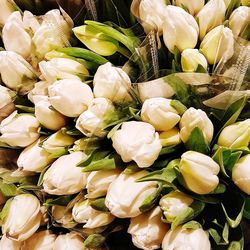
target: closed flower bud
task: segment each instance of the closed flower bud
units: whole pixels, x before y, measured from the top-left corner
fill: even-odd
[[[241,122],[238,122],[234,124],[228,126],[223,129],[218,139],[218,140],[217,144],[221,146],[232,148],[236,148],[247,147],[250,142],[250,119],[248,119]]]
[[[207,143],[210,143],[213,137],[214,128],[212,123],[205,112],[199,109],[196,109],[191,107],[184,113],[180,121],[180,133],[181,139],[184,143],[188,140],[190,136],[192,131],[197,127],[200,129]]]
[[[198,39],[199,28],[197,23],[193,16],[188,13],[181,8],[180,7],[168,5],[166,8],[166,16],[165,21],[163,27],[163,36],[164,42],[170,52],[174,52],[175,46],[181,52],[188,48],[193,48],[196,46]]]
[[[19,156],[17,162],[17,166],[21,169],[26,171],[37,172],[42,172],[45,167],[49,165],[52,161],[52,160],[48,158],[50,154],[44,149],[39,145],[44,139],[44,137],[40,137],[39,140],[38,140],[23,150]]]
[[[208,32],[217,26],[221,25],[223,22],[225,18],[226,8],[226,6],[223,0],[210,0],[201,10],[198,14],[197,17],[200,29],[200,40],[202,40]]]
[[[195,16],[203,7],[205,3],[205,1],[203,0],[175,0],[176,5],[180,7],[184,7],[188,10],[191,15]]]
[[[62,131],[57,131],[57,132],[48,137],[43,143],[42,146],[47,152],[55,154],[60,151],[64,150],[73,144],[75,140],[76,139],[66,134],[62,133]]]
[[[250,8],[246,6],[240,6],[240,7],[234,10],[229,19],[229,27],[232,31],[235,37],[238,37],[241,33],[246,27],[249,24],[250,20]]]
[[[200,250],[209,250],[212,248],[211,247],[208,234],[202,229],[201,228],[197,229],[185,229],[180,226],[173,230],[169,230],[165,237],[164,238],[162,244],[162,249],[165,250],[185,249]]]
[[[102,97],[107,98],[114,102],[122,102],[131,101],[131,97],[129,93],[129,91],[131,87],[131,82],[129,76],[121,69],[117,67],[113,67],[111,63],[106,63],[106,64],[99,66],[99,67],[95,75],[93,80],[94,88],[94,93],[95,97]]]
[[[81,78],[89,74],[88,70],[86,69],[84,65],[74,60],[67,58],[54,58],[49,61],[43,61],[39,63],[39,67],[42,74],[42,77],[47,81],[52,83],[59,79],[76,79],[81,80]]]
[[[6,235],[3,235],[0,241],[0,250],[20,250],[23,243],[21,242],[20,242],[7,238]]]
[[[131,218],[131,221],[129,226],[128,231],[132,236],[132,240],[134,245],[140,249],[149,250],[159,249],[161,245],[163,239],[169,228],[167,224],[162,222],[161,217],[161,210],[159,206],[147,213],[142,214],[134,218]]]
[[[200,194],[207,194],[213,191],[217,187],[219,183],[219,179],[217,176],[220,170],[219,166],[213,159],[206,155],[196,152],[192,151],[188,151],[181,155],[180,170],[181,174],[188,189],[189,189],[195,193]]]
[[[192,204],[193,200],[192,198],[181,192],[177,191],[171,191],[171,192],[161,198],[160,203],[159,203],[161,208],[163,211],[165,217],[168,222],[171,223],[175,220],[176,217],[182,214],[185,210],[187,208]]]
[[[113,215],[119,218],[130,218],[135,217],[141,214],[140,207],[146,198],[157,190],[157,183],[152,181],[146,182],[137,182],[138,179],[148,174],[148,171],[140,171],[132,174],[127,174],[121,173],[118,178],[113,181],[109,187],[107,195],[105,200],[105,204]]]
[[[43,179],[43,185],[45,192],[50,194],[61,195],[66,195],[73,194],[79,192],[85,188],[87,179],[87,174],[82,172],[82,169],[76,165],[87,156],[81,152],[76,152],[71,154],[62,156],[54,162],[51,166],[46,172]]]
[[[63,115],[52,108],[51,109],[51,105],[47,96],[34,96],[33,98],[35,105],[35,115],[37,119],[43,126],[44,127],[51,130],[58,130],[65,126],[67,122],[67,117],[63,116]]]
[[[73,218],[72,214],[71,209],[67,209],[67,207],[66,206],[62,206],[56,205],[52,207],[52,214],[53,220],[62,226],[62,227],[67,228],[73,228],[76,224]]]
[[[144,122],[147,122],[154,126],[154,128],[158,131],[167,131],[175,127],[175,125],[179,122],[180,118],[180,117],[176,109],[174,109],[171,105],[171,99],[159,98],[152,98],[147,100],[143,103],[143,104],[141,112],[141,117]]]
[[[49,231],[47,230],[43,230],[45,231],[41,231],[34,234],[27,240],[26,240],[24,244],[23,249],[28,250],[53,250],[54,248],[54,244],[57,236]]]
[[[61,80],[57,81],[48,88],[49,94],[49,100],[53,107],[62,114],[69,117],[77,117],[88,108],[89,105],[93,98],[93,94],[91,88],[86,84],[76,79],[67,79],[65,80]]]
[[[7,0],[4,0],[0,1],[0,26],[4,26],[4,25],[9,17],[15,9],[13,4],[12,1]]]
[[[121,129],[116,131],[112,137],[113,146],[116,151],[121,157],[124,162],[135,161],[140,168],[146,168],[152,165],[158,157],[162,147],[159,138],[159,134],[155,130],[153,126],[149,124],[144,122],[131,121],[129,122],[123,122]]]
[[[0,137],[0,141],[6,143],[11,146],[25,147],[31,144],[36,141],[39,137],[39,132],[38,132],[40,124],[39,123],[37,119],[32,115],[27,113],[28,114],[18,114],[17,111],[16,111],[2,121],[0,125],[0,133],[2,134]]]
[[[104,212],[98,211],[92,208],[88,200],[84,200],[75,204],[73,208],[72,213],[74,220],[79,223],[84,223],[83,228],[86,228],[91,229],[105,226],[111,223],[115,218],[113,215],[108,212]]]
[[[3,233],[7,235],[11,239],[18,241],[24,241],[36,232],[40,225],[41,216],[40,209],[40,203],[38,199],[34,195],[28,194],[22,194],[14,197],[11,203],[6,217],[3,222],[2,229]]]
[[[34,96],[38,95],[39,97],[39,95],[44,96],[48,96],[48,88],[51,84],[45,81],[38,81],[40,82],[36,82],[33,89],[28,93],[28,99],[32,102],[34,103],[34,99],[33,101]]]
[[[106,195],[109,187],[112,182],[119,176],[120,172],[120,170],[116,169],[112,170],[106,170],[94,171],[90,173],[87,179],[87,186],[86,184],[87,193],[86,197],[91,199],[101,197]]]
[[[249,184],[250,178],[250,170],[249,166],[250,162],[250,156],[249,154],[247,155],[242,157],[233,168],[232,173],[232,179],[236,186],[237,186],[244,192],[249,195],[250,195],[250,188]]]
[[[215,28],[208,33],[204,38],[200,46],[200,50],[202,54],[206,57],[209,64],[215,64],[219,62],[222,59],[226,61],[232,57],[234,53],[234,39],[232,31],[228,28],[227,28],[222,25]]]
[[[109,99],[103,98],[94,98],[90,104],[87,110],[82,113],[77,120],[76,124],[76,128],[82,132],[82,133],[88,137],[90,137],[94,135],[98,137],[105,137],[106,133],[108,132],[104,130],[105,125],[106,125],[104,120],[105,116],[106,115],[110,112],[114,112],[114,107],[112,103]]]
[[[207,69],[208,64],[206,59],[204,55],[200,53],[197,49],[187,49],[183,51],[181,55],[181,62],[182,68],[184,72],[195,72],[197,69],[200,64],[204,69]]]
[[[1,78],[3,82],[8,88],[19,91],[22,93],[25,93],[33,88],[34,83],[36,78],[36,76],[32,67],[31,66],[23,57],[16,53],[11,51],[0,51],[0,70]]]
[[[84,239],[80,237],[77,233],[72,232],[64,235],[59,235],[56,240],[55,242],[54,249],[52,250],[86,250],[86,249],[83,242],[84,242]]]
[[[162,146],[165,147],[176,145],[180,144],[181,142],[179,130],[176,128],[174,128],[168,131],[162,132],[159,135],[160,141]]]

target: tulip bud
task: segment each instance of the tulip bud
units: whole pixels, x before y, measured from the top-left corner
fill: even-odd
[[[126,175],[125,173],[121,173],[111,184],[109,187],[107,195],[105,200],[105,204],[113,215],[119,218],[130,218],[135,217],[141,214],[140,207],[145,199],[150,195],[156,191],[157,187],[157,183],[152,181],[146,182],[137,182],[138,179],[148,174],[148,171],[140,171],[135,173]]]
[[[63,227],[68,229],[73,228],[76,224],[73,219],[71,210],[67,209],[67,207],[65,206],[60,206],[56,205],[52,207],[52,216],[55,221]]]
[[[205,112],[199,109],[196,109],[191,107],[184,113],[180,121],[180,133],[181,139],[184,143],[187,142],[190,136],[192,131],[197,127],[202,131],[204,137],[208,144],[209,143],[210,143],[213,137],[214,128],[212,123]]]
[[[21,93],[25,93],[30,90],[33,86],[36,78],[36,76],[33,69],[30,64],[19,55],[14,52],[10,51],[0,51],[0,70],[1,78],[4,84],[11,89],[20,91]]]
[[[67,195],[76,193],[80,191],[85,188],[87,180],[87,174],[82,172],[82,168],[75,166],[87,156],[81,152],[74,152],[74,153],[67,155],[62,156],[56,160],[46,172],[43,179],[43,186],[46,193],[57,195]]]
[[[86,84],[76,79],[67,79],[65,80],[60,80],[55,82],[55,83],[48,87],[49,95],[49,100],[53,107],[62,114],[69,117],[77,117],[83,112],[87,109],[90,103],[93,99],[93,94],[91,88]]]
[[[135,161],[140,168],[146,168],[152,165],[158,157],[162,147],[159,138],[159,134],[155,130],[153,126],[149,124],[144,122],[131,121],[129,122],[123,122],[121,129],[116,131],[112,137],[113,146],[116,151],[121,157],[124,162]]]
[[[49,164],[53,161],[47,157],[50,155],[46,150],[39,146],[42,141],[43,139],[44,141],[44,137],[40,137],[39,140],[38,140],[23,150],[21,154],[19,156],[17,162],[17,166],[21,169],[26,171],[39,172],[37,173],[42,172],[45,167],[49,165]]]
[[[95,52],[100,55],[104,56],[108,56],[112,55],[118,51],[119,45],[118,41],[117,41],[111,37],[101,32],[95,30],[95,28],[94,28],[89,25],[85,25],[73,28],[73,31],[76,37],[89,49]]]
[[[195,16],[203,7],[205,3],[205,1],[203,0],[175,0],[176,5],[180,7],[184,7],[188,10],[191,15]]]
[[[162,244],[162,249],[165,250],[184,249],[201,250],[209,250],[212,248],[211,247],[208,234],[202,229],[201,228],[197,229],[186,229],[179,226],[173,230],[169,230],[165,237],[164,238]]]
[[[4,234],[1,239],[0,242],[0,250],[20,250],[22,246],[22,242],[17,242],[19,241],[12,240],[6,237],[6,235]]]
[[[61,130],[53,134],[44,141],[42,146],[46,151],[50,153],[55,154],[60,151],[65,150],[65,149],[73,144],[75,140],[76,139],[66,134],[63,134]]]
[[[200,29],[200,40],[202,40],[207,33],[214,28],[222,24],[225,18],[226,8],[226,6],[223,0],[210,0],[201,10],[198,14],[197,16]]]
[[[170,52],[174,52],[176,46],[180,52],[188,48],[193,48],[196,46],[198,38],[199,28],[197,23],[193,16],[188,13],[181,8],[176,6],[168,5],[166,8],[166,16],[165,21],[163,25],[163,36],[164,42]]]
[[[160,203],[159,203],[161,208],[163,211],[165,217],[168,222],[171,223],[175,220],[176,217],[182,214],[185,210],[187,208],[192,204],[193,200],[192,198],[181,192],[177,191],[171,191],[171,192],[161,198]]]
[[[197,69],[200,64],[204,69],[207,69],[208,66],[207,61],[204,55],[200,53],[197,49],[187,49],[183,51],[181,55],[181,62],[182,68],[184,72],[195,72]]]
[[[48,96],[48,88],[51,84],[45,81],[38,81],[40,82],[36,82],[33,89],[28,93],[28,99],[32,102],[34,103],[34,99],[33,101],[34,96],[38,95],[39,97],[39,95],[44,96]]]
[[[15,9],[13,2],[8,0],[3,0],[1,1],[0,2],[0,26],[4,26],[4,25],[9,17]]]
[[[241,122],[238,122],[234,124],[228,126],[223,129],[218,139],[218,145],[231,148],[236,148],[247,147],[250,142],[250,119],[248,119]]]
[[[160,139],[161,145],[164,147],[166,147],[180,144],[181,142],[179,130],[176,128],[175,128],[171,129],[171,130],[160,133],[159,137]]]
[[[241,0],[241,4],[244,6],[246,6],[250,7],[250,0]]]
[[[112,170],[106,170],[94,171],[90,173],[87,179],[87,186],[86,184],[87,193],[86,197],[89,198],[96,198],[101,197],[106,195],[109,187],[112,182],[119,176],[120,172],[120,170],[116,169]]]
[[[32,235],[29,239],[25,241],[23,250],[24,249],[27,250],[52,250],[54,246],[55,242],[57,236],[49,231],[48,230],[44,230],[36,233]]]
[[[67,118],[60,113],[55,110],[51,108],[51,105],[47,96],[34,96],[33,98],[35,105],[35,115],[38,121],[46,128],[52,130],[58,130],[65,126],[67,122]]]
[[[159,98],[152,98],[147,100],[143,103],[143,104],[141,112],[141,117],[144,122],[147,122],[154,126],[154,128],[158,131],[167,131],[175,127],[175,125],[179,122],[180,118],[180,117],[176,109],[174,109],[171,105],[171,99]]]
[[[250,195],[250,188],[249,184],[250,178],[250,171],[249,167],[250,161],[250,156],[249,154],[245,156],[241,157],[235,166],[233,167],[232,174],[232,179],[236,186],[240,187],[238,188],[240,189],[247,194]]]
[[[131,82],[129,76],[121,69],[117,67],[112,66],[112,64],[108,62],[109,63],[99,66],[98,70],[97,70],[93,80],[94,88],[94,93],[95,97],[103,97],[109,99],[114,102],[124,102],[131,101],[131,97],[129,93],[129,91],[131,87]]]
[[[215,28],[208,33],[204,38],[200,46],[200,50],[202,54],[206,57],[209,64],[215,64],[219,62],[222,58],[225,61],[229,59],[233,56],[234,52],[234,39],[232,31],[228,28],[227,28],[222,25]]]
[[[77,233],[73,232],[63,235],[59,235],[56,240],[55,243],[53,250],[86,250],[86,249],[83,242],[84,242],[83,238],[80,237]]]
[[[98,137],[105,137],[107,133],[108,132],[104,130],[106,124],[105,124],[104,120],[105,116],[106,115],[110,112],[114,112],[115,109],[112,103],[109,99],[103,98],[94,98],[90,104],[88,108],[88,110],[84,111],[79,117],[76,122],[76,128],[82,132],[82,133],[88,137],[92,137],[94,135]]]
[[[4,234],[8,235],[8,238],[18,241],[24,241],[36,232],[40,225],[41,218],[40,207],[40,203],[38,199],[34,195],[28,194],[22,194],[14,197],[10,205],[7,215],[3,221],[2,230]]]
[[[207,194],[213,191],[217,187],[219,183],[219,179],[217,176],[220,170],[220,167],[213,159],[206,155],[196,152],[192,151],[188,151],[181,155],[180,170],[181,174],[188,189],[198,194]]]
[[[246,6],[242,6],[234,10],[229,19],[229,27],[232,31],[235,37],[238,37],[241,33],[246,27],[250,21],[250,8]]]
[[[84,201],[76,203],[73,208],[72,213],[74,220],[79,223],[83,223],[86,224],[82,227],[85,228],[91,229],[105,226],[111,223],[115,218],[113,215],[108,212],[104,212],[98,211],[94,209],[90,206],[90,202],[88,200],[84,200]]]
[[[2,121],[0,125],[0,133],[2,134],[0,137],[0,141],[6,143],[11,146],[16,147],[24,147],[28,146],[34,142],[39,138],[39,134],[38,130],[40,125],[37,119],[32,115],[27,113],[28,114],[18,114],[17,111],[16,111]]]
[[[147,213],[142,214],[134,218],[131,218],[131,221],[129,226],[128,231],[132,236],[132,240],[134,245],[139,248],[141,249],[148,250],[159,249],[161,245],[163,239],[165,235],[169,228],[168,224],[163,223],[161,219],[161,211],[159,206]]]
[[[49,61],[43,61],[39,63],[39,67],[43,77],[47,81],[52,83],[59,79],[76,79],[81,80],[81,78],[89,74],[88,70],[86,69],[84,65],[74,60],[67,58],[54,58]]]

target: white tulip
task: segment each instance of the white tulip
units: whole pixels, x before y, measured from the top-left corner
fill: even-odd
[[[187,49],[183,51],[181,55],[181,62],[182,68],[184,72],[195,72],[197,69],[200,64],[204,69],[207,69],[208,65],[207,61],[204,55],[200,53],[197,49]]]
[[[167,131],[175,127],[175,125],[179,122],[180,118],[180,117],[176,109],[174,109],[171,105],[171,99],[161,98],[150,98],[152,99],[147,99],[143,104],[141,112],[141,117],[144,122],[147,122],[151,124],[158,131]]]
[[[55,242],[54,249],[52,250],[86,250],[86,249],[83,243],[84,242],[83,238],[76,233],[72,232],[64,235],[59,235],[56,240]]]
[[[229,19],[229,27],[232,31],[235,37],[238,37],[248,24],[250,20],[250,8],[246,6],[241,6],[239,7],[233,11]]]
[[[49,159],[48,157],[50,154],[45,150],[41,147],[39,145],[44,139],[44,137],[40,137],[37,141],[32,144],[24,149],[19,156],[17,160],[17,166],[21,169],[26,171],[37,172],[42,172],[43,169],[50,164],[53,160]]]
[[[74,143],[76,139],[66,134],[63,134],[61,130],[60,130],[50,136],[43,142],[42,146],[46,151],[50,153],[55,154],[58,152],[63,151]]]
[[[7,88],[1,85],[0,86],[0,110],[13,102],[12,100],[12,96],[14,93],[12,95],[12,91],[11,91]]]
[[[126,72],[125,72],[121,69],[117,67],[112,66],[112,64],[108,62],[106,64],[99,66],[98,70],[97,70],[93,80],[94,88],[94,93],[95,97],[103,97],[109,99],[114,102],[124,102],[131,101],[131,97],[129,93],[129,91],[131,87],[131,82],[129,77]]]
[[[201,10],[198,14],[197,17],[200,29],[200,40],[202,40],[208,32],[217,26],[221,25],[223,22],[225,18],[226,8],[226,6],[223,0],[210,0]]]
[[[0,242],[0,250],[21,250],[22,244],[22,242],[17,242],[19,241],[12,240],[6,237],[6,235],[4,234],[1,239]]]
[[[195,16],[203,7],[205,3],[205,0],[175,0],[176,5],[180,7],[181,7],[185,6],[183,7],[187,8],[187,9],[191,15]]]
[[[146,33],[148,33],[152,30],[157,30],[161,35],[162,33],[162,28],[165,17],[165,13],[166,3],[164,0],[133,0],[132,4],[131,5],[131,10],[133,14],[134,15],[138,18],[142,25]]]
[[[65,126],[67,123],[67,117],[63,116],[62,114],[51,108],[51,105],[47,96],[34,96],[33,98],[35,105],[35,115],[38,121],[46,128],[52,130],[58,130]]]
[[[180,133],[178,129],[176,128],[174,128],[168,131],[162,132],[161,132],[159,136],[161,143],[162,146],[165,147],[176,145],[180,144],[181,142]]]
[[[92,137],[94,135],[98,137],[105,137],[107,133],[108,132],[104,130],[105,124],[104,119],[107,114],[115,111],[115,109],[112,103],[109,99],[103,98],[94,98],[90,104],[88,108],[88,110],[84,111],[79,117],[76,122],[76,128],[88,137]]]
[[[44,96],[48,96],[48,88],[51,84],[45,81],[38,81],[40,82],[36,82],[33,89],[28,93],[28,99],[32,102],[34,103],[34,99],[33,101],[34,96],[38,95],[39,97],[39,95]]]
[[[137,85],[139,93],[139,96],[142,102],[143,102],[148,99],[158,97],[170,98],[175,94],[171,86],[167,84],[164,80],[160,79],[156,79],[158,80],[154,80],[146,82],[138,83]]]
[[[129,226],[128,231],[132,236],[132,240],[134,245],[140,249],[149,250],[159,249],[161,245],[163,239],[169,228],[167,224],[162,222],[161,217],[161,210],[159,206],[158,206],[151,211],[147,213],[142,214],[134,218],[131,218],[131,221]]]
[[[8,88],[20,91],[21,93],[25,93],[30,90],[33,86],[36,78],[36,76],[32,67],[31,66],[23,57],[16,53],[11,51],[0,51],[0,70],[1,78],[3,82]]]
[[[26,240],[24,244],[23,249],[28,250],[53,250],[54,248],[55,241],[57,236],[49,231],[47,230],[43,230],[45,231],[41,231],[34,234],[27,240]]]
[[[71,209],[69,209],[65,206],[54,205],[56,206],[52,206],[52,214],[53,220],[54,220],[63,227],[68,229],[72,228],[77,224],[74,221],[72,214]]]
[[[0,1],[0,26],[4,26],[4,25],[9,17],[13,12],[15,9],[12,1],[7,0],[4,0]]]
[[[148,172],[143,170],[132,174],[128,174],[120,173],[119,177],[114,180],[109,187],[105,201],[105,204],[110,211],[113,215],[119,218],[130,218],[135,217],[141,214],[140,207],[145,199],[154,192],[156,191],[157,187],[157,183],[149,181],[150,182],[137,182],[138,179],[148,174]]]
[[[87,179],[87,186],[86,184],[87,193],[86,197],[89,198],[96,198],[101,197],[106,195],[109,187],[112,182],[119,176],[120,172],[120,170],[116,169],[112,170],[106,170],[94,171],[90,173]]]
[[[249,145],[250,141],[250,119],[248,119],[243,121],[242,121],[228,126],[223,129],[220,134],[217,144],[221,146],[232,148],[237,148],[246,147]]]
[[[17,111],[16,111],[2,121],[0,125],[0,133],[2,134],[0,137],[0,141],[8,144],[11,146],[25,147],[31,144],[36,141],[39,137],[39,132],[38,132],[40,124],[39,123],[37,119],[32,115],[27,113],[25,114],[18,114]]]
[[[183,249],[188,250],[186,249],[199,250],[209,250],[212,248],[211,247],[208,234],[202,229],[201,228],[197,229],[184,229],[180,226],[176,228],[176,229],[168,231],[168,232],[164,238],[162,244],[162,249],[165,250],[175,250],[179,249],[179,250]]]
[[[90,206],[90,204],[89,200],[85,200],[75,204],[73,208],[72,213],[74,220],[79,223],[84,223],[83,228],[86,228],[91,229],[105,226],[111,223],[115,218],[113,215],[108,212],[104,212],[98,211],[94,209]]]
[[[81,77],[83,77],[89,74],[88,70],[86,69],[84,65],[74,60],[67,58],[54,58],[49,61],[43,61],[39,63],[39,68],[42,74],[42,76],[47,82],[51,82],[52,83],[60,79],[76,79],[81,80]]]
[[[180,133],[181,139],[184,143],[188,140],[190,136],[192,131],[197,127],[202,131],[204,137],[208,144],[209,143],[210,143],[213,137],[214,128],[212,123],[205,112],[199,109],[192,108],[192,107],[185,111],[180,121]]]
[[[198,194],[207,194],[213,191],[217,187],[219,183],[219,179],[217,175],[218,175],[220,171],[220,167],[213,159],[206,155],[193,151],[188,151],[181,155],[180,170],[181,174],[188,189]]]
[[[45,192],[50,194],[61,195],[67,195],[76,193],[82,191],[86,186],[87,178],[87,174],[82,172],[82,168],[75,166],[87,156],[81,152],[74,152],[74,153],[67,155],[62,156],[54,162],[51,166],[46,172],[43,179],[43,185]]]
[[[174,53],[174,48],[177,47],[180,52],[188,48],[193,48],[196,46],[198,39],[199,28],[197,23],[193,16],[188,13],[181,8],[176,6],[168,5],[166,8],[166,16],[165,21],[163,25],[163,36],[164,42],[170,52]]]
[[[166,219],[169,223],[173,222],[177,216],[181,215],[185,210],[187,208],[192,204],[193,200],[192,198],[181,192],[177,191],[171,191],[171,192],[161,198],[160,203],[159,203],[162,210]]]
[[[58,111],[64,115],[70,117],[77,117],[83,112],[87,109],[93,99],[93,94],[91,88],[86,84],[76,79],[66,79],[64,80],[60,80],[55,82],[55,83],[48,87],[49,95],[49,100],[53,107]]]
[[[228,28],[227,28],[222,25],[215,28],[208,33],[204,38],[200,46],[200,50],[202,54],[206,57],[209,64],[215,64],[219,62],[222,58],[225,62],[226,61],[232,57],[234,53],[234,39],[232,31]]]
[[[123,122],[121,129],[117,130],[112,137],[113,146],[116,151],[121,157],[124,162],[135,161],[140,168],[146,168],[152,165],[158,157],[162,147],[159,138],[159,134],[155,130],[153,126],[149,124],[144,122],[131,121],[129,122]]]
[[[41,219],[40,204],[39,200],[33,195],[29,194],[22,194],[14,197],[11,203],[6,217],[3,222],[2,229],[4,234],[8,235],[8,238],[18,241],[23,241],[25,240],[35,233],[38,228],[39,228]]]
[[[250,162],[250,156],[249,154],[247,155],[242,157],[233,168],[232,173],[232,179],[236,186],[237,186],[244,192],[249,195],[250,195],[250,188],[249,184],[250,178],[250,170],[249,166]]]

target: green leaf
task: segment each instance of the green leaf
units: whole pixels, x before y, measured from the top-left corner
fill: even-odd
[[[216,186],[215,190],[214,190],[209,194],[221,194],[225,192],[226,190],[226,186],[224,184],[220,183],[219,183],[217,187]]]
[[[107,151],[101,151],[97,149],[98,150],[96,150],[90,154],[85,158],[77,164],[77,167],[85,167],[91,164],[92,161],[96,161],[100,160],[104,158],[110,154],[110,152],[106,150]]]
[[[243,213],[244,218],[248,219],[249,221],[250,219],[250,198],[246,198],[245,200],[244,215]]]
[[[208,231],[211,236],[214,240],[216,244],[220,246],[227,245],[229,244],[228,235],[229,237],[229,228],[227,223],[226,222],[223,228],[222,235],[220,235],[220,233],[214,228],[209,228]]]
[[[229,19],[230,16],[234,9],[238,8],[240,6],[241,2],[241,0],[231,0],[228,7],[226,11],[225,18],[225,20]]]
[[[227,250],[243,250],[243,248],[241,242],[233,241],[231,242],[230,243],[230,244]]]
[[[130,165],[126,167],[126,169],[122,172],[125,174],[129,174],[127,175],[135,173],[141,170],[136,164],[130,164]]]
[[[162,148],[159,155],[160,155],[160,156],[169,154],[180,151],[180,145],[174,145],[172,146],[167,146]]]
[[[195,221],[191,220],[193,221],[190,221],[186,223],[181,227],[184,229],[197,229],[202,228],[201,224],[199,222]]]
[[[90,200],[90,205],[93,209],[104,212],[109,212],[109,209],[106,207],[105,202],[105,198],[101,197],[103,198],[99,198],[94,200]]]
[[[0,214],[0,220],[3,221],[5,219],[8,214],[9,209],[12,201],[13,201],[14,198],[11,198],[7,200]]]
[[[187,109],[188,108],[179,101],[177,100],[171,100],[170,105],[181,115],[185,114],[184,113]]]
[[[197,127],[193,129],[186,143],[185,144],[185,148],[186,146],[187,150],[191,150],[199,152],[204,154],[208,154],[210,150],[209,146],[206,141],[200,128],[198,127]]]
[[[106,239],[105,237],[100,234],[92,234],[87,237],[87,238],[84,242],[84,246],[87,248],[96,248],[101,247],[104,243]]]
[[[43,182],[43,179],[46,172],[50,166],[51,165],[48,166],[42,170],[42,172],[40,174],[38,181],[37,186],[42,186]]]
[[[23,111],[27,113],[33,113],[34,114],[35,113],[35,109],[36,108],[27,106],[19,105],[15,105],[15,106],[18,110]]]
[[[0,186],[1,194],[2,192],[3,196],[8,197],[12,197],[17,195],[18,194],[18,190],[16,186],[14,184],[10,184],[4,183],[1,179],[0,184]]]
[[[122,123],[120,123],[118,124],[110,130],[110,131],[107,136],[108,139],[112,139],[111,138],[115,133],[122,125]]]
[[[200,64],[199,64],[195,72],[198,73],[207,73],[207,70]]]
[[[71,195],[63,195],[65,196],[61,196],[55,199],[49,199],[45,201],[44,206],[49,207],[54,205],[63,206],[67,206],[67,205],[73,198],[73,196]]]
[[[141,113],[141,111],[137,109],[130,107],[129,108],[129,112],[135,120],[140,121],[141,121],[140,111]]]
[[[59,149],[52,153],[48,156],[48,159],[56,159],[64,155],[68,154],[68,148],[62,148],[60,149]]]

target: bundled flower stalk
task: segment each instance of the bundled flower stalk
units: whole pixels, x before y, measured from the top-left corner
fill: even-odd
[[[246,250],[248,238],[242,230],[242,222],[250,220],[250,116],[249,112],[250,82],[249,64],[250,56],[249,34],[250,10],[248,1],[230,0],[191,0],[162,1],[132,0],[131,12],[137,18],[140,36],[134,28],[126,29],[114,23],[101,23],[96,20],[86,20],[83,26],[74,27],[73,22],[63,9],[51,10],[38,18],[28,11],[22,12],[13,1],[3,0],[0,4],[0,24],[3,28],[1,33],[4,48],[0,52],[0,219],[2,231],[0,249],[31,250],[112,249],[115,236],[128,239],[119,249],[169,250],[180,249],[204,250],[217,249]],[[69,40],[74,42],[79,47],[71,47]]]

